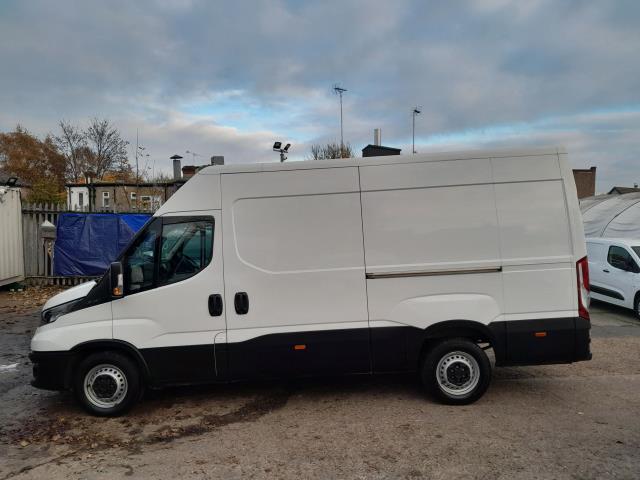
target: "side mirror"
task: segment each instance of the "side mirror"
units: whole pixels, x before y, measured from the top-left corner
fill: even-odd
[[[113,262],[110,266],[110,289],[112,298],[120,298],[124,296],[123,274],[123,270],[122,263],[118,262]]]

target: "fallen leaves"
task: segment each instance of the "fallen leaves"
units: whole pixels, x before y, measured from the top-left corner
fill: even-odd
[[[53,286],[35,286],[27,287],[21,291],[4,291],[0,292],[0,311],[4,313],[25,313],[41,307],[48,299],[69,287]]]

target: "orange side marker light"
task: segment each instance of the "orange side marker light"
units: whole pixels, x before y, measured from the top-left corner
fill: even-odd
[[[547,332],[545,331],[541,332],[535,332],[535,337],[542,338],[547,336]]]
[[[302,344],[297,344],[299,345],[294,345],[294,350],[304,350],[306,349],[306,345]]]

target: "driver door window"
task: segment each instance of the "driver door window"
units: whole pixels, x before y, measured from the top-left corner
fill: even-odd
[[[213,223],[204,221],[191,221],[163,225],[160,252],[159,281],[160,285],[178,282],[194,275],[207,266],[211,259],[212,255]]]
[[[125,272],[125,289],[127,294],[131,294],[184,280],[196,274],[206,267],[211,262],[213,251],[213,232],[214,226],[213,219],[209,217],[166,217],[162,219],[157,219],[150,223],[131,246],[126,254],[124,262]]]

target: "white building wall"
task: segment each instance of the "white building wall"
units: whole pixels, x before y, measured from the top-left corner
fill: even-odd
[[[79,211],[89,211],[89,191],[88,187],[69,187],[67,191],[67,205],[70,210]],[[82,206],[80,203],[80,199],[82,193]]]

